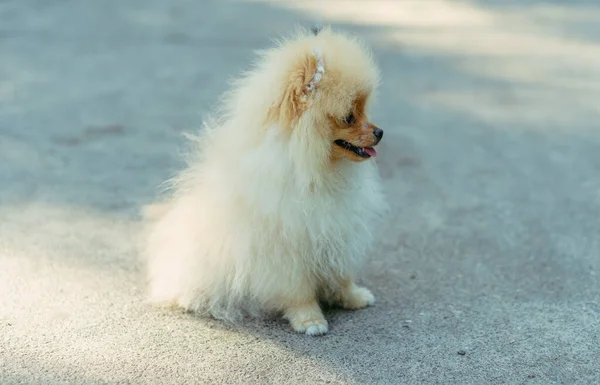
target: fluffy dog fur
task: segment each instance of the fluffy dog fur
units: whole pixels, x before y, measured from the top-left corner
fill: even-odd
[[[362,308],[374,303],[374,298],[368,289],[356,285],[355,280],[373,239],[379,218],[386,208],[372,148],[381,138],[382,131],[367,120],[367,108],[378,82],[378,71],[369,51],[357,40],[326,28],[318,32],[303,32],[262,53],[256,67],[237,81],[230,93],[226,94],[216,120],[206,124],[201,136],[196,138],[189,165],[171,184],[172,193],[167,200],[151,209],[151,226],[145,247],[148,262],[151,298],[154,302],[171,304],[219,319],[234,321],[245,315],[259,315],[265,311],[281,312],[296,331],[312,335],[325,334],[329,328],[318,303],[324,302],[350,309]]]

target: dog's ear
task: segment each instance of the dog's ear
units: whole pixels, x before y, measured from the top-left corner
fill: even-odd
[[[324,73],[324,63],[320,51],[312,50],[300,58],[289,73],[285,80],[285,89],[278,104],[271,111],[273,118],[284,126],[290,126],[299,119],[304,112],[309,108],[314,98],[314,95],[318,88]]]

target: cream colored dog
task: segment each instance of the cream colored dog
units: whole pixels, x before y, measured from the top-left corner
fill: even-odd
[[[235,320],[242,316],[274,311],[282,313],[295,331],[320,336],[328,331],[328,324],[318,303],[323,302],[357,310],[374,303],[372,292],[354,283],[363,259],[372,243],[378,220],[386,208],[376,165],[374,147],[382,139],[383,131],[368,121],[367,107],[378,82],[378,70],[368,50],[357,40],[326,28],[319,31],[304,32],[263,53],[255,69],[240,79],[226,96],[214,122],[207,123],[193,150],[188,168],[172,181],[172,194],[167,201],[154,207],[145,249],[148,260],[151,298],[155,302],[172,304],[220,319]]]

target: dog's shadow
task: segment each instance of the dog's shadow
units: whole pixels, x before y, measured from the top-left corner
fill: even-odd
[[[240,345],[243,352],[261,351],[266,347],[271,350],[274,346],[281,353],[277,356],[282,360],[292,357],[296,362],[310,362],[312,366],[321,368],[324,374],[338,378],[342,377],[344,382],[373,383],[373,374],[367,369],[380,366],[382,359],[392,362],[402,362],[400,355],[409,349],[397,349],[390,346],[410,344],[413,339],[410,328],[398,325],[402,310],[384,299],[366,308],[358,310],[347,310],[322,304],[322,308],[329,325],[329,332],[320,336],[311,336],[293,331],[287,320],[283,319],[280,314],[272,314],[257,318],[246,318],[236,323],[227,323],[210,317],[197,315],[183,310],[175,310],[183,317],[203,328],[211,330],[211,334],[219,336],[229,344]]]

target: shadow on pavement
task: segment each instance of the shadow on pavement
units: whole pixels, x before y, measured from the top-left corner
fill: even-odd
[[[26,7],[17,3],[0,4],[0,79],[0,137],[0,241],[4,268],[0,289],[10,288],[0,319],[11,323],[5,348],[9,383],[41,373],[58,380],[151,381],[157,378],[177,378],[179,382],[204,380],[388,383],[424,381],[434,383],[524,382],[532,378],[545,382],[593,381],[598,372],[599,250],[600,161],[597,102],[600,91],[600,7],[589,3],[475,1],[379,2],[330,1],[221,3],[216,1],[62,3],[35,0]],[[382,67],[384,81],[374,115],[386,133],[379,161],[394,212],[367,267],[364,282],[379,298],[376,307],[357,312],[329,311],[331,334],[318,339],[296,335],[281,321],[257,321],[233,328],[178,312],[154,310],[145,305],[139,265],[132,244],[139,230],[138,208],[154,198],[158,185],[180,167],[181,132],[195,130],[229,80],[251,62],[253,50],[269,45],[269,39],[289,32],[295,23],[307,25],[319,18],[368,38]]]

